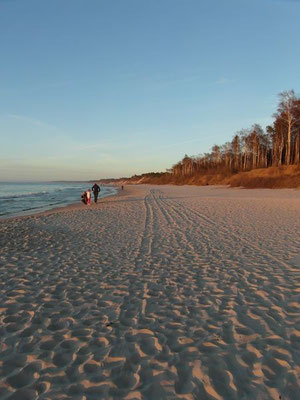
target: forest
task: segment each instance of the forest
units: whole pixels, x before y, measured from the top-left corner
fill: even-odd
[[[264,129],[259,124],[253,124],[251,128],[241,130],[234,135],[232,140],[220,145],[215,144],[209,153],[193,156],[185,155],[183,159],[175,164],[164,173],[147,173],[117,180],[126,183],[181,184],[194,184],[198,185],[217,184],[224,184],[234,186],[257,187],[300,187],[300,98],[296,96],[294,90],[280,92],[277,110],[273,115],[274,121]]]
[[[296,97],[294,90],[279,93],[279,102],[276,113],[273,115],[274,121],[272,125],[267,126],[265,130],[259,125],[255,123],[250,129],[243,129],[233,136],[232,140],[222,145],[214,145],[210,153],[198,156],[186,156],[168,171],[175,176],[184,176],[196,174],[204,174],[208,172],[224,172],[237,173],[243,171],[249,171],[253,169],[285,165],[299,165],[300,159],[300,98]]]

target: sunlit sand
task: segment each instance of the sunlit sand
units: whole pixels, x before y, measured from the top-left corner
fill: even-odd
[[[300,387],[300,190],[250,190],[209,187],[129,186],[117,196],[101,199],[97,205],[78,205],[34,216],[0,221],[1,236],[0,243],[0,399],[7,399],[203,399],[299,399]]]

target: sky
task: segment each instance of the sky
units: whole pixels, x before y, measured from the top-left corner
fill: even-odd
[[[165,171],[184,157],[209,152],[212,146],[230,141],[235,133],[258,122],[264,128],[270,124],[278,103],[278,93],[284,90],[294,89],[297,95],[300,91],[300,45],[299,36],[300,0],[37,0],[0,0],[0,181],[67,180],[84,180],[126,176],[155,171]]]

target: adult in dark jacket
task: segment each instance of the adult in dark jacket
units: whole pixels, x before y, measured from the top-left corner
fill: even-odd
[[[97,199],[100,191],[100,187],[95,183],[92,188],[93,193],[94,197],[94,202],[97,203]]]

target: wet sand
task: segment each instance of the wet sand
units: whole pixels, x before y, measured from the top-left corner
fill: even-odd
[[[215,187],[133,186],[113,197],[101,199],[97,205],[78,205],[33,216],[0,220],[0,399],[34,400],[61,399],[187,399],[229,400],[254,399],[300,399],[300,190],[246,190]]]

